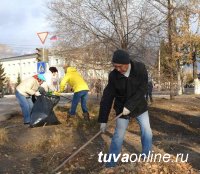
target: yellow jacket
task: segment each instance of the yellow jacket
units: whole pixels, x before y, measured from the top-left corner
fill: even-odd
[[[67,70],[67,71],[65,75],[60,84],[60,92],[63,92],[67,83],[71,86],[75,94],[76,91],[77,92],[85,90],[89,90],[87,83],[86,83],[82,77],[77,71],[76,69],[72,67],[68,67]]]

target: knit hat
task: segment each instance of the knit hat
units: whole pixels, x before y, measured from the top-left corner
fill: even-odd
[[[39,77],[37,78],[43,81],[47,81],[46,80],[43,74],[38,74],[37,76]]]
[[[129,64],[130,62],[130,60],[128,52],[127,52],[123,50],[116,50],[113,55],[112,62],[112,63],[123,64]]]

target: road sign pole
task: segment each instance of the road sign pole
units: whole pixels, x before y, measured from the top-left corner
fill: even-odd
[[[42,56],[43,54],[42,58],[44,62],[44,43],[43,45],[43,51],[42,49],[43,53]]]
[[[44,53],[45,55],[44,44],[46,39],[48,35],[48,32],[41,32],[37,33],[37,34],[43,46],[42,49],[42,61],[44,61],[45,57]],[[37,70],[41,73],[43,73],[43,70],[42,72],[39,70]],[[46,64],[44,69],[45,69],[46,72]]]

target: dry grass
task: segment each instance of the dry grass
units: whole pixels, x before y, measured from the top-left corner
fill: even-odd
[[[65,140],[67,137],[67,140],[71,141],[71,139],[73,135],[71,133],[70,137],[69,135],[66,135],[66,130],[65,130],[61,128],[56,128],[54,133],[50,136],[49,140],[48,140],[51,147],[52,148],[59,148],[65,145],[64,141],[62,140]]]
[[[49,145],[49,141],[47,136],[43,135],[42,136],[37,138],[32,141],[30,141],[23,147],[28,151],[35,152],[44,151],[48,149]]]
[[[63,148],[65,139],[67,138],[67,140],[72,139],[73,134],[70,135],[69,131],[69,127],[65,127],[68,129],[64,129],[66,128],[61,126],[55,128],[53,132],[50,133],[52,134],[46,135],[41,135],[32,141],[28,142],[25,146],[25,149],[33,152],[44,151],[50,149],[52,149]],[[73,124],[72,128],[75,129],[79,129],[85,132],[85,133],[88,132],[89,133],[91,129],[91,127],[93,131],[98,125],[97,118],[98,106],[94,104],[90,103],[88,106],[90,112],[91,118],[90,122],[84,120],[82,114],[82,110],[80,104],[78,105],[77,110],[77,117],[72,120],[71,120]],[[55,110],[56,115],[59,121],[64,125],[66,124],[67,115],[67,111],[70,109],[70,105],[68,105],[61,107],[57,107]]]
[[[73,136],[72,129],[69,129],[68,127],[60,125],[61,126],[54,127],[52,130],[50,126],[46,129],[49,131],[43,131],[43,133],[39,134],[40,135],[34,137],[30,137],[31,140],[26,144],[25,143],[24,148],[28,151],[37,152],[41,151],[46,152],[44,151],[48,152],[51,150],[57,150],[63,148],[66,144],[66,140],[68,143],[68,141],[72,142],[74,138]],[[39,127],[38,129],[40,129]]]
[[[76,111],[76,119],[75,117],[72,121],[72,124],[74,128],[82,128],[86,130],[87,129],[93,128],[97,126],[98,125],[97,118],[99,110],[99,104],[91,103],[93,102],[88,102],[88,108],[90,116],[90,122],[85,121],[83,118],[82,113],[83,115],[80,103],[78,105]],[[67,115],[67,113],[70,109],[71,105],[69,104],[66,105],[61,107],[62,106],[60,106],[55,109],[56,115],[60,122],[62,123],[66,123]]]
[[[33,139],[26,144],[25,144],[24,148],[28,151],[34,152],[45,151],[49,151],[49,149],[56,149],[61,148],[65,145],[64,141],[67,140],[73,141],[74,137],[73,138],[73,133],[70,133],[69,127],[65,127],[67,111],[69,110],[70,106],[66,106],[62,107],[57,107],[55,112],[58,119],[62,124],[64,126],[59,126],[54,129],[50,134],[42,134]],[[85,133],[91,133],[91,128],[94,132],[98,126],[99,129],[99,123],[98,125],[97,118],[98,106],[93,104],[89,104],[89,111],[90,109],[91,118],[90,122],[84,120],[82,116],[82,110],[80,105],[78,105],[77,110],[77,117],[72,120],[73,124],[72,128],[74,129],[72,130],[78,129],[84,132]]]
[[[74,123],[74,126],[81,129],[86,132],[89,131],[91,132],[91,130],[96,130],[99,125],[97,120],[99,109],[99,105],[95,104],[90,102],[89,104],[88,102],[88,108],[90,116],[90,120],[89,122],[84,120],[82,114],[82,110],[80,105],[78,105],[77,110],[78,119],[76,119],[76,123]]]
[[[97,120],[99,109],[99,104],[97,103],[88,102],[88,106],[91,117],[91,121],[89,122],[85,121],[82,116],[82,112],[80,104],[77,109],[77,117],[70,120],[75,124],[71,125],[66,122],[67,116],[67,112],[71,105],[67,105],[63,107],[59,106],[55,109],[57,117],[62,124],[58,125],[40,127],[31,129],[21,125],[21,116],[16,118],[14,117],[3,126],[11,125],[8,129],[0,129],[0,144],[5,143],[0,150],[1,169],[6,170],[10,168],[11,172],[6,173],[23,173],[19,171],[24,169],[24,173],[30,173],[30,169],[35,173],[50,173],[52,169],[58,166],[61,162],[72,154],[88,140],[99,131],[99,125]],[[61,169],[62,173],[87,173],[94,174],[98,173],[102,174],[106,173],[104,166],[97,161],[98,157],[97,154],[101,151],[107,153],[110,145],[110,135],[115,130],[112,125],[109,130],[109,134],[102,134],[99,138],[95,140],[77,155],[70,163],[66,164],[65,169]],[[191,165],[180,163],[167,163],[159,162],[161,163],[154,162],[156,163],[140,163],[122,164],[114,169],[114,174],[123,174],[121,173],[132,174],[166,174],[170,173],[192,174],[196,174]],[[153,131],[159,132],[158,141],[154,144],[156,148],[168,151],[168,146],[175,148],[168,141],[174,135],[169,134],[162,139],[162,135],[166,135],[164,131],[160,130],[163,126],[160,126]],[[137,136],[139,133],[139,127],[134,120],[129,127],[129,133],[126,139],[126,143],[125,150],[131,150],[131,139],[128,138],[134,134],[135,134],[134,139],[137,140]],[[182,136],[182,140],[179,147],[183,147],[181,143],[187,143],[184,139],[192,143],[192,147],[188,146],[189,152],[183,149],[185,153],[191,153],[191,159],[199,161],[197,157],[198,154],[196,142],[191,141]],[[159,117],[161,121],[166,122],[166,125],[172,124],[176,120],[176,116],[172,121],[165,115],[166,112],[162,113],[156,110],[155,111],[151,111],[153,116],[156,115],[162,115],[162,119]],[[140,142],[135,141],[134,146],[136,150],[140,148]],[[116,116],[112,109],[109,120],[113,119]],[[11,167],[10,162],[18,159]],[[39,160],[40,163],[38,169],[36,168]],[[159,104],[154,103],[159,109]],[[37,159],[34,164],[32,159]],[[20,125],[15,128],[12,125]],[[164,108],[164,100],[162,105]],[[16,169],[20,169],[17,172]],[[181,130],[179,126],[177,127]],[[192,148],[196,150],[195,152]]]
[[[67,116],[65,115],[68,115],[64,112],[62,112],[58,110],[56,111],[55,112],[56,116],[61,123],[65,123],[66,121]]]
[[[8,142],[8,131],[6,129],[2,128],[0,128],[0,145],[2,145]]]
[[[99,110],[99,103],[96,103],[88,102],[88,106],[90,114],[96,116],[98,116]]]

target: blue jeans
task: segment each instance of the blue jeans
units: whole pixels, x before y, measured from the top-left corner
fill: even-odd
[[[69,113],[71,114],[69,115],[75,115],[76,113],[76,109],[79,102],[81,99],[81,106],[83,113],[84,113],[88,112],[87,105],[88,94],[88,90],[84,90],[82,91],[81,91],[74,93],[73,97],[72,102],[71,108]]]
[[[137,117],[136,118],[137,122],[139,123],[141,134],[142,152],[143,153],[147,155],[148,155],[149,151],[151,151],[152,145],[152,132],[150,127],[148,111],[145,112]],[[125,133],[128,126],[129,120],[129,119],[118,118],[116,122],[116,126],[114,134],[112,138],[111,144],[110,147],[109,154],[114,154],[117,156],[121,151],[122,146],[124,138]],[[115,167],[117,163],[112,159],[111,158],[111,162],[107,162],[106,165],[106,167]]]
[[[28,97],[28,98],[24,96],[21,94],[16,90],[16,93],[15,94],[18,101],[20,105],[24,119],[24,123],[30,123],[30,115],[33,107],[33,103],[31,97]]]

